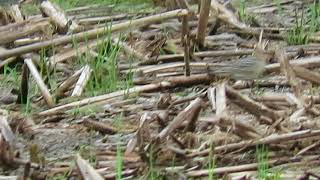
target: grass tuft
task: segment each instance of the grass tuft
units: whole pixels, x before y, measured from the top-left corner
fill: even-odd
[[[117,134],[118,136],[117,150],[116,155],[116,180],[120,180],[122,179],[123,163],[123,150],[121,146],[121,134]],[[115,123],[118,130],[120,131],[122,128],[123,114],[119,114],[121,115],[117,116],[114,122]]]
[[[263,145],[259,146],[261,147],[257,147],[256,151],[256,155],[258,162],[258,178],[261,180],[266,180],[268,177],[268,162],[267,164],[268,158],[268,153],[267,148]]]
[[[103,39],[101,44],[98,48],[98,56],[93,60],[86,61],[88,62],[92,70],[92,74],[86,89],[89,94],[97,95],[103,93],[107,93],[112,92],[116,90],[118,90],[119,86],[117,85],[119,84],[117,64],[117,60],[120,49],[121,48],[118,43],[113,43],[112,40],[111,36],[111,32],[107,33],[107,38]]]
[[[239,15],[240,20],[249,24],[255,24],[255,18],[249,14],[248,14],[246,10],[247,4],[246,0],[240,0]]]
[[[209,180],[213,180],[216,179],[215,176],[214,172],[215,166],[215,158],[213,153],[214,151],[213,152],[214,147],[213,146],[213,142],[211,142],[210,145],[210,151],[208,159],[208,163],[207,167],[208,165],[209,174],[208,178]]]
[[[297,10],[295,10],[295,25],[288,33],[287,41],[289,45],[299,45],[308,43],[308,29],[304,26],[306,25],[304,19],[304,15],[303,11],[299,19],[299,16]]]
[[[155,152],[154,154],[154,149],[153,145],[151,145],[149,153],[149,170],[147,179],[154,180],[160,179],[159,175],[157,171],[154,166],[155,161],[154,156]]]
[[[268,154],[268,150],[266,146],[265,145],[261,145],[256,147],[256,156],[258,163],[258,179],[261,180],[281,180],[281,171],[278,169],[270,169],[268,163],[268,158],[269,160]]]
[[[310,27],[310,32],[316,32],[320,30],[320,2],[318,1],[314,1],[314,2],[308,9],[308,23]]]
[[[314,33],[320,30],[320,4],[318,1],[314,1],[314,3],[307,9],[308,13],[306,17],[304,17],[304,11],[302,11],[300,18],[296,9],[295,12],[295,26],[290,30],[288,34],[287,41],[289,45],[296,45],[307,44],[309,41],[308,37]]]

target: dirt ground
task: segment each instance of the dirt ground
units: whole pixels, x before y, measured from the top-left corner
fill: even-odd
[[[92,46],[97,42],[95,37],[79,43],[68,43],[36,53],[37,57],[32,59],[37,66],[42,79],[55,100],[54,106],[49,104],[33,75],[29,75],[26,104],[17,103],[23,84],[23,66],[29,67],[23,55],[1,69],[0,80],[0,108],[6,112],[1,115],[10,125],[15,137],[14,146],[0,150],[0,176],[18,176],[33,179],[74,179],[80,176],[84,177],[81,167],[88,167],[80,162],[77,153],[94,169],[90,173],[109,179],[215,179],[264,179],[319,179],[320,175],[318,150],[320,133],[319,108],[320,27],[314,32],[310,31],[312,18],[311,8],[315,1],[287,1],[244,1],[232,1],[231,5],[226,4],[215,11],[212,7],[208,22],[205,27],[205,44],[199,44],[194,38],[198,37],[200,15],[190,15],[188,33],[183,38],[184,16],[154,22],[145,20],[146,25],[138,25],[125,30],[121,35],[116,32],[107,36],[107,42]],[[153,7],[135,13],[123,11],[103,14],[98,6],[81,10],[73,9],[64,11],[67,17],[81,25],[80,32],[97,29],[105,26],[99,22],[119,24],[180,8],[179,5],[173,6]],[[250,70],[248,77],[257,71],[243,64],[234,69],[236,63],[250,57],[256,57],[261,29],[263,42],[268,42],[262,57],[267,57],[262,72],[257,78],[247,79],[236,79],[233,73],[242,73]],[[73,91],[87,68],[90,76],[79,96],[73,96]],[[58,89],[73,76],[76,77],[71,86],[60,95]],[[29,45],[17,45],[17,40],[11,41],[0,45],[7,49],[12,49]],[[16,39],[31,39],[45,36],[43,32],[36,32]],[[62,33],[55,29],[50,36],[54,39],[70,35]],[[7,150],[19,152],[19,156],[14,157],[6,154]],[[189,3],[189,8],[197,14],[198,5]],[[29,161],[38,167],[27,168],[25,161]],[[0,35],[11,24],[0,26]],[[52,69],[47,62],[58,61]],[[187,67],[190,67],[191,76],[185,76]],[[316,19],[320,21],[320,4]],[[7,62],[7,57],[1,60],[0,64]],[[222,77],[217,73],[224,69]],[[225,73],[230,67],[233,71]],[[191,60],[187,66],[186,59]],[[5,132],[2,127],[0,134]]]

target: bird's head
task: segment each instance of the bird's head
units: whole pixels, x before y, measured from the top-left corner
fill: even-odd
[[[264,31],[261,31],[259,39],[259,42],[255,45],[254,49],[253,56],[255,56],[257,59],[262,60],[266,63],[268,63],[272,60],[274,56],[274,52],[273,51],[269,51],[267,47],[268,47],[268,45],[269,41],[262,40],[263,32]]]

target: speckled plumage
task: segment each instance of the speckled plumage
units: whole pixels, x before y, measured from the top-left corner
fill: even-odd
[[[265,70],[266,61],[260,60],[253,56],[249,56],[249,57],[242,58],[238,60],[226,63],[221,64],[209,72],[214,74],[214,75],[230,77],[231,79],[240,80],[251,80],[258,79],[262,75]]]

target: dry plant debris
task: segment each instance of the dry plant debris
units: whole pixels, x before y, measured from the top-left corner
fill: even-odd
[[[0,179],[83,179],[87,180],[106,179],[285,179],[320,179],[320,155],[317,149],[320,145],[320,97],[319,93],[320,75],[320,2],[316,0],[294,1],[288,0],[260,3],[242,0],[235,1],[204,0],[200,1],[180,0],[153,1],[152,11],[134,12],[112,11],[117,5],[94,5],[65,9],[52,1],[36,1],[37,15],[28,15],[23,10],[23,5],[30,1],[1,1],[0,13]]]

